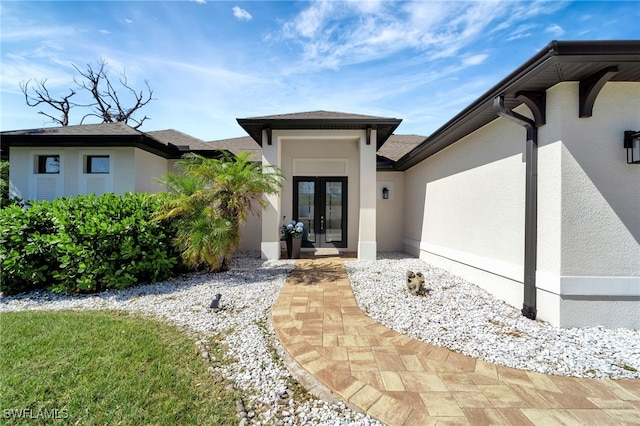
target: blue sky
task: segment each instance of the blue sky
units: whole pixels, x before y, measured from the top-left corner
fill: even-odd
[[[173,128],[207,141],[246,135],[234,119],[276,114],[320,110],[338,111],[404,119],[396,133],[429,135],[550,42],[552,40],[640,39],[640,1],[492,1],[404,2],[382,1],[152,1],[4,1],[0,3],[1,34],[0,67],[0,130],[11,130],[55,125],[26,105],[18,84],[22,81],[47,79],[47,89],[56,97],[67,93],[77,75],[72,63],[82,69],[102,58],[107,62],[113,80],[124,70],[131,85],[142,90],[147,79],[156,98],[141,111],[150,118],[140,129],[146,131]],[[70,124],[78,124],[83,114],[81,109],[72,110]]]

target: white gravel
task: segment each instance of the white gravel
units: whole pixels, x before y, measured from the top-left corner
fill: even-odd
[[[477,286],[422,261],[402,254],[386,254],[375,261],[345,262],[359,307],[375,320],[399,332],[435,345],[449,348],[460,353],[501,365],[548,374],[589,378],[640,379],[640,330],[626,329],[606,329],[601,327],[560,329],[542,321],[532,321],[522,316],[519,310],[501,301]],[[426,287],[433,289],[428,296],[412,296],[406,288],[406,270],[424,273]]]
[[[527,320],[515,309],[501,302],[477,287],[417,259],[398,254],[386,254],[375,261],[345,261],[359,306],[374,319],[396,330],[421,340],[495,363],[544,373],[582,377],[640,378],[640,331],[624,329],[610,330],[598,328],[558,329],[542,322]],[[262,261],[258,252],[242,253],[233,259],[230,272],[219,274],[196,273],[152,285],[143,285],[122,291],[106,291],[95,295],[67,296],[42,291],[0,298],[0,312],[31,310],[92,309],[118,309],[157,317],[188,330],[201,348],[216,335],[223,335],[228,354],[234,361],[215,369],[243,392],[244,407],[247,417],[242,423],[258,425],[380,425],[377,421],[349,409],[343,404],[333,404],[311,397],[293,398],[293,378],[273,351],[280,345],[267,324],[271,307],[293,266],[293,261]],[[406,291],[405,274],[407,270],[422,271],[433,291],[427,296],[412,296]],[[221,311],[210,310],[209,304],[216,293],[221,293]]]
[[[179,326],[192,334],[197,345],[203,353],[207,344],[217,335],[224,335],[222,342],[228,349],[227,355],[235,361],[213,369],[235,385],[243,394],[243,408],[246,418],[238,421],[242,424],[270,425],[381,425],[378,421],[348,408],[342,403],[332,404],[308,395],[293,399],[295,380],[274,352],[280,345],[273,331],[267,326],[271,308],[295,262],[286,260],[264,262],[259,253],[251,252],[238,255],[232,260],[230,272],[220,274],[194,273],[161,283],[137,286],[123,291],[106,291],[98,294],[66,296],[45,291],[41,291],[0,298],[0,312],[31,310],[64,310],[117,309],[152,316]],[[217,312],[208,308],[216,293],[221,294],[221,309]]]

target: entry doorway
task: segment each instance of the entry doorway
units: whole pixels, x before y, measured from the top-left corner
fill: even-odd
[[[333,247],[338,248],[347,248],[347,177],[309,177],[295,176],[293,180],[293,206],[294,218],[304,224],[304,231],[302,243],[302,247],[327,248]]]

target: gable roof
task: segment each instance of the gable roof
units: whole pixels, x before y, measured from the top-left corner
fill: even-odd
[[[376,144],[378,150],[384,144],[401,122],[401,119],[378,117],[372,116],[319,110],[315,111],[248,118],[236,119],[240,126],[262,147],[262,131],[266,129],[277,130],[291,129],[296,130],[363,130],[369,128],[378,130]]]
[[[415,135],[397,135],[393,134],[387,140],[381,149],[377,151],[377,161],[379,169],[390,169],[397,160],[417,146],[427,138],[425,136]],[[216,140],[205,143],[214,149],[229,151],[234,155],[241,151],[251,153],[251,161],[257,162],[261,162],[262,158],[262,149],[252,137],[248,136],[232,138],[221,140]]]
[[[165,130],[144,132],[150,137],[168,146],[172,145],[176,147],[181,151],[187,151],[191,152],[198,151],[209,151],[213,149],[212,147],[202,140],[173,129],[169,129]]]
[[[42,147],[58,146],[63,147],[118,147],[127,146],[136,147],[164,158],[178,159],[186,152],[196,152],[206,156],[219,156],[220,152],[200,140],[173,129],[145,133],[135,129],[122,122],[111,123],[89,124],[8,131],[0,132],[1,141],[3,146]],[[3,158],[8,157],[8,153],[3,148],[2,153]]]
[[[414,135],[394,135],[396,134],[390,136],[386,143],[377,152],[378,155],[395,162],[413,149],[425,140],[426,136]]]
[[[214,149],[227,151],[235,155],[240,152],[247,152],[251,153],[251,161],[258,162],[262,162],[262,151],[261,147],[254,139],[249,136],[245,136],[243,137],[232,138],[221,140],[212,141],[205,143],[213,149]]]
[[[608,81],[640,81],[640,41],[553,41],[539,52],[428,137],[424,142],[401,158],[395,165],[396,170],[406,170],[489,123],[498,117],[493,107],[494,98],[503,95],[505,108],[512,109],[523,103],[518,95],[528,92],[543,92],[561,82],[568,81],[578,81],[588,83],[590,78],[596,77],[604,71],[610,70],[613,75]]]
[[[53,135],[58,136],[122,136],[131,135],[136,136],[142,133],[122,122],[114,122],[112,123],[88,124],[52,127],[7,131],[0,132],[3,137],[12,136],[49,136]]]

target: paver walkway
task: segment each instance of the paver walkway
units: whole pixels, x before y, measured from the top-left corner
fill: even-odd
[[[357,307],[344,265],[340,258],[298,260],[272,310],[274,328],[283,346],[301,367],[301,371],[311,374],[353,408],[391,425],[470,424],[546,425],[561,424],[592,425],[640,424],[640,380],[598,380],[550,376],[495,365],[412,339],[383,326],[367,316]]]

